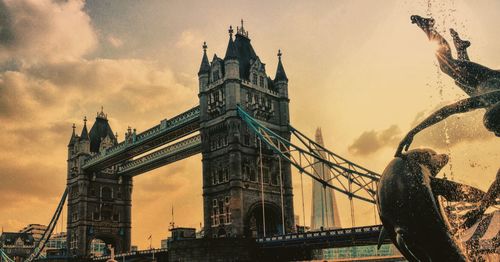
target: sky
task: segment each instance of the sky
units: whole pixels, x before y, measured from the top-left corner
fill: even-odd
[[[207,42],[209,56],[225,54],[229,25],[237,26],[243,18],[256,53],[266,65],[267,74],[273,77],[277,64],[277,51],[281,48],[283,62],[289,81],[291,121],[293,126],[312,137],[316,128],[321,126],[326,146],[333,151],[380,174],[391,159],[401,138],[426,115],[446,104],[466,97],[450,78],[439,71],[434,54],[435,48],[418,28],[410,23],[410,15],[434,16],[438,30],[451,40],[448,30],[451,26],[472,43],[469,52],[470,59],[491,68],[500,68],[499,36],[498,31],[500,2],[493,0],[473,1],[395,1],[342,0],[328,1],[149,1],[114,0],[72,1],[30,0],[0,0],[0,122],[2,126],[0,138],[0,225],[6,231],[16,231],[31,223],[48,224],[65,186],[67,147],[73,122],[81,131],[84,115],[90,118],[90,126],[101,105],[120,141],[129,125],[140,132],[197,104],[197,74],[201,60],[203,40]],[[201,156],[194,156],[134,178],[132,243],[144,249],[149,246],[148,235],[153,234],[153,246],[159,247],[161,238],[166,238],[173,205],[176,225],[199,228],[202,220]],[[484,189],[488,188],[500,166],[500,140],[486,131],[482,124],[484,109],[451,118],[418,134],[412,147],[427,147],[450,155],[450,162],[444,171],[449,178]],[[355,201],[356,225],[376,223],[373,207]],[[342,225],[351,226],[349,203],[344,196],[337,194]],[[305,224],[310,223],[311,181],[306,179],[304,186]],[[302,222],[299,176],[294,171],[295,209]],[[56,230],[64,230],[65,218]]]

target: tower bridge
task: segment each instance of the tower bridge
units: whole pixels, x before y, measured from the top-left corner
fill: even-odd
[[[74,125],[68,148],[67,189],[60,203],[64,203],[67,192],[67,254],[71,257],[88,257],[90,253],[90,244],[93,239],[100,239],[113,246],[118,254],[130,253],[131,241],[131,215],[133,178],[156,168],[202,153],[203,206],[205,240],[241,239],[242,243],[252,240],[252,248],[275,248],[278,242],[280,247],[295,246],[301,238],[297,235],[294,218],[292,178],[292,167],[299,171],[301,181],[306,176],[317,181],[325,188],[332,188],[342,193],[352,201],[356,200],[375,203],[375,187],[379,175],[336,154],[310,139],[290,124],[288,79],[282,63],[282,52],[278,51],[278,61],[274,79],[268,75],[266,67],[253,48],[249,36],[242,23],[235,31],[230,27],[227,48],[223,58],[216,55],[209,61],[207,51],[208,46],[204,42],[202,59],[198,73],[199,85],[199,104],[176,116],[165,120],[140,134],[129,128],[123,141],[119,142],[107,120],[107,116],[101,109],[89,133],[86,118],[79,136]],[[359,235],[354,231],[343,231],[342,245],[376,243],[376,227]],[[338,244],[334,239],[341,235],[336,231],[326,231],[310,237],[306,234],[303,242],[323,247],[332,247]],[[319,166],[330,174],[328,179],[317,175]],[[33,253],[29,260],[35,259],[43,247],[42,243]],[[62,208],[58,208],[51,223],[56,223]],[[46,238],[52,233],[49,225]],[[291,142],[292,136],[297,142]]]

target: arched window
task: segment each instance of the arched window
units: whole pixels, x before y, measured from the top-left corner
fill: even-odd
[[[103,187],[101,191],[101,198],[104,200],[112,200],[113,196],[112,189],[108,187]]]

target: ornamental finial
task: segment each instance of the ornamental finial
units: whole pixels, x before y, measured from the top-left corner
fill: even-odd
[[[278,55],[279,60],[281,60],[282,53],[280,49],[278,51],[277,57]]]
[[[103,106],[101,106],[101,111],[97,113],[97,116],[98,118],[107,119],[107,113],[106,115],[103,111]]]
[[[248,38],[248,31],[245,31],[244,26],[244,21],[245,20],[241,19],[241,27],[237,27],[237,34],[244,36]]]
[[[233,32],[234,32],[232,26],[233,25],[230,25],[229,30],[228,29],[231,38],[232,38]]]
[[[207,47],[208,47],[206,43],[206,42],[205,40],[202,47],[204,52],[206,52]]]

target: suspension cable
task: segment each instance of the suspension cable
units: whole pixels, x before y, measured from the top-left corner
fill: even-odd
[[[259,148],[260,162],[261,188],[261,198],[262,210],[263,228],[263,233],[264,239],[266,236],[266,228],[265,217],[265,213],[264,190],[263,171],[263,166],[262,149],[262,145],[260,137],[259,140]]]
[[[351,218],[352,227],[355,227],[354,208],[353,198],[352,195],[349,195],[350,204]],[[351,178],[352,174],[349,173],[348,176],[348,182],[349,192],[352,192],[352,182]]]
[[[67,186],[56,210],[48,226],[38,244],[33,250],[29,257],[24,261],[29,262],[30,262],[37,258],[45,247],[46,244],[50,238],[52,233],[56,226],[58,220],[60,216],[66,200],[68,192],[68,188]]]
[[[329,205],[328,199],[327,197],[329,196],[330,192],[325,185],[323,185],[324,199],[324,203],[325,203],[324,207],[325,211],[324,210],[326,223],[326,228],[329,228],[329,221],[330,215],[328,211]],[[322,177],[325,181],[326,180],[326,176],[324,164],[325,163],[321,163],[321,167]],[[328,191],[328,195],[327,193]]]
[[[281,209],[282,227],[282,234],[286,234],[285,229],[284,209],[284,205],[283,188],[283,184],[282,169],[281,158],[278,154],[277,156],[279,160],[279,168],[280,186],[281,204]]]
[[[303,182],[303,172],[301,171],[299,171],[300,175],[301,190],[302,204],[303,221],[304,231],[305,231],[306,224],[305,213],[304,199]],[[302,158],[300,154],[299,156],[299,160],[301,167],[302,165]]]

